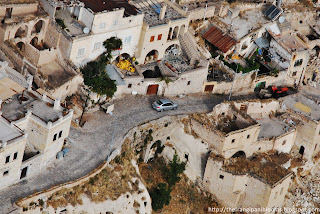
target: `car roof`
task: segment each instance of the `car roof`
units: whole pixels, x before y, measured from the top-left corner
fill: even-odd
[[[163,103],[173,103],[168,99],[158,99]]]

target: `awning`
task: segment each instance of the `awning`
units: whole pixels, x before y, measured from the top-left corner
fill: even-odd
[[[259,48],[265,48],[269,47],[270,43],[266,37],[261,37],[254,40],[254,41],[257,45]]]
[[[229,35],[218,28],[214,26],[212,28],[203,35],[203,38],[223,52],[226,53],[238,42],[230,36]]]

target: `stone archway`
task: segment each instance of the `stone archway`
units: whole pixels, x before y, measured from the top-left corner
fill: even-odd
[[[246,155],[244,151],[239,151],[235,153],[232,157],[233,158],[244,157],[245,159]]]
[[[159,52],[156,50],[154,49],[152,50],[147,54],[145,58],[145,62],[147,62],[156,61],[158,58]]]
[[[180,28],[179,35],[182,36],[184,35],[185,31],[185,25],[182,25]]]
[[[16,45],[19,50],[23,53],[25,52],[25,44],[22,42],[18,42]]]
[[[176,26],[173,31],[172,39],[176,39],[178,36],[179,31],[179,27],[177,26]]]
[[[171,40],[172,38],[172,27],[170,27],[168,35],[167,40]]]
[[[43,20],[39,20],[33,27],[31,32],[32,34],[35,33],[40,33],[44,27],[45,23]]]
[[[178,55],[180,49],[179,45],[175,44],[170,45],[165,51],[166,56],[167,54]]]
[[[15,34],[14,38],[22,38],[27,36],[28,32],[28,26],[26,25],[22,25],[24,26],[20,26],[17,30]]]

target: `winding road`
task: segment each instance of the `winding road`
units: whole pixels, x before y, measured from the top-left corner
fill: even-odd
[[[207,112],[211,111],[213,107],[227,99],[227,96],[203,95],[190,95],[183,98],[172,98],[179,106],[177,110],[173,111],[157,112],[151,108],[151,103],[159,97],[153,96],[127,96],[115,101],[115,109],[112,116],[101,111],[93,113],[87,115],[88,120],[83,128],[71,128],[69,136],[70,142],[70,151],[66,157],[61,160],[57,160],[40,173],[21,182],[6,188],[0,191],[0,213],[10,213],[13,203],[20,198],[25,197],[35,192],[50,188],[52,186],[74,180],[85,175],[98,166],[105,160],[112,149],[120,147],[121,141],[128,131],[138,125],[167,115],[172,115]],[[251,96],[233,97],[233,99],[243,98],[247,99]]]

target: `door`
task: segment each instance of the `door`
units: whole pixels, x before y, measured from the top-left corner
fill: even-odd
[[[163,104],[164,111],[165,110],[173,110],[173,104],[171,103],[167,103]]]
[[[157,84],[153,84],[155,85],[149,85],[147,91],[147,95],[156,95],[158,90],[159,85]]]
[[[205,92],[212,92],[214,87],[214,85],[206,85],[205,88]]]

